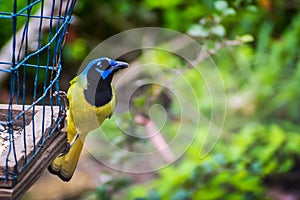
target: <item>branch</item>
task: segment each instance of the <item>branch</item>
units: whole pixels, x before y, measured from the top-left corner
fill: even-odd
[[[166,162],[170,163],[174,161],[175,161],[175,156],[173,152],[168,145],[160,132],[157,127],[154,121],[145,117],[142,115],[139,114],[135,116],[135,122],[141,125],[145,126],[147,135],[148,135],[149,139]]]
[[[143,58],[147,57],[148,52],[146,52],[136,59],[130,63],[130,67],[115,75],[113,82],[115,85],[116,83],[121,86],[126,85],[134,80],[138,79],[139,75],[143,73],[143,68],[139,66],[144,65],[143,60]],[[193,65],[191,66],[196,66],[211,56],[216,54],[221,50],[229,46],[237,46],[243,44],[244,42],[238,39],[236,40],[224,40],[223,42],[217,43],[216,44],[214,49],[212,49],[205,51],[200,51],[196,58],[189,63]],[[179,36],[175,38],[173,38],[165,43],[156,46],[156,48],[172,49],[172,53],[180,52],[189,46],[193,40],[189,39],[187,39],[187,36]],[[190,69],[191,65],[187,65],[185,69],[182,72]],[[131,71],[131,74],[126,72]],[[123,74],[127,74],[124,77]]]

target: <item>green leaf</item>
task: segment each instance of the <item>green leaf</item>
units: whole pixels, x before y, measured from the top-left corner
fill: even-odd
[[[236,11],[232,8],[228,8],[223,11],[223,15],[228,16],[232,16],[236,15]]]
[[[186,200],[191,199],[190,195],[189,195],[188,191],[184,190],[181,190],[177,191],[173,196],[172,194],[171,200]]]
[[[228,3],[225,1],[215,1],[214,4],[215,9],[219,11],[222,11],[228,7]]]
[[[254,41],[254,37],[253,36],[249,34],[247,34],[237,37],[238,40],[245,43],[252,42]]]
[[[148,199],[146,200],[161,200],[161,198],[158,192],[156,191],[151,190],[148,195]]]
[[[187,33],[191,36],[196,37],[204,37],[202,38],[208,37],[209,33],[209,30],[198,24],[193,24],[195,25],[190,25],[192,26],[188,29]]]
[[[226,32],[225,28],[221,25],[220,24],[215,26],[211,29],[211,30],[213,34],[219,36],[220,37],[224,37],[226,33]]]
[[[103,185],[99,187],[96,189],[96,194],[98,199],[106,200],[110,200],[110,196],[108,192],[108,187],[107,189],[106,185]]]
[[[171,0],[157,1],[149,0],[145,0],[145,5],[150,8],[168,8],[176,6],[181,3],[181,0]]]

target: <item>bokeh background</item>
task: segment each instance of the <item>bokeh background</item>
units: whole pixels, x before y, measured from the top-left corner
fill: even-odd
[[[172,29],[186,34],[198,41],[207,50],[217,67],[223,80],[227,103],[226,119],[221,136],[212,150],[207,156],[200,158],[199,153],[203,134],[207,127],[199,127],[196,139],[181,158],[171,165],[160,170],[142,174],[123,173],[103,165],[86,151],[82,155],[77,171],[70,183],[65,183],[45,172],[41,179],[24,195],[23,200],[40,199],[135,199],[144,200],[169,199],[175,200],[190,199],[299,199],[300,175],[300,131],[300,102],[300,53],[300,0],[285,1],[277,0],[236,0],[232,1],[190,0],[133,0],[115,1],[93,0],[78,0],[74,13],[74,19],[70,27],[63,54],[63,70],[60,80],[61,90],[67,90],[70,81],[76,74],[83,60],[94,47],[109,37],[131,28],[155,26]],[[147,115],[148,108],[154,104],[161,104],[168,114],[168,123],[161,131],[165,138],[171,135],[178,125],[178,106],[166,89],[154,84],[143,87],[136,91],[131,102],[131,115]],[[122,134],[111,120],[104,123],[104,129],[114,143],[128,149],[150,148],[151,141]],[[205,116],[209,116],[212,108],[206,86],[201,81],[194,70],[187,68],[184,75],[193,84],[200,107],[199,111]],[[181,60],[168,53],[156,52],[155,59],[166,65],[184,69]],[[8,80],[0,80],[0,103],[6,103],[9,96]],[[108,158],[117,163],[122,163],[127,156],[106,152],[100,146],[98,153],[107,154]],[[141,53],[137,51],[123,56],[122,59],[130,63],[139,62]],[[0,43],[2,47],[10,37],[4,23],[0,29]],[[204,58],[200,64],[202,68],[210,66]],[[124,122],[122,126],[134,132],[134,128]],[[144,78],[146,74],[139,74],[136,79]],[[1,1],[1,7],[5,5],[5,1]]]

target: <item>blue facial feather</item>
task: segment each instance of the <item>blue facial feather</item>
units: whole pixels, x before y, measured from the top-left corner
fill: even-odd
[[[117,64],[117,62],[113,60],[106,57],[103,58],[97,59],[96,59],[90,62],[84,70],[83,69],[82,75],[86,76],[89,70],[95,65],[96,65],[100,67],[101,67],[101,61],[104,60],[108,60],[111,66],[113,66]],[[112,72],[110,69],[106,70],[102,70],[98,68],[95,68],[100,74],[101,75],[102,79],[106,79]]]
[[[110,70],[106,70],[104,71],[98,68],[96,68],[96,71],[98,71],[103,79],[105,79],[110,75],[112,71]]]
[[[110,60],[110,65],[113,66],[117,64],[118,63],[114,60]]]

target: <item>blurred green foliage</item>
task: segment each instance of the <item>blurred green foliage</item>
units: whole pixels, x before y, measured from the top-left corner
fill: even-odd
[[[199,159],[199,146],[196,144],[192,145],[186,153],[183,161],[178,164],[163,169],[158,172],[160,178],[151,182],[151,184],[146,184],[127,189],[126,194],[132,199],[139,197],[151,200],[152,193],[156,193],[159,199],[243,199],[266,199],[266,191],[265,182],[266,178],[289,172],[296,163],[294,158],[299,156],[298,145],[300,141],[299,133],[295,132],[286,132],[277,125],[266,126],[252,123],[246,126],[237,132],[235,136],[230,135],[230,141],[220,140],[210,154],[204,158]]]
[[[201,127],[198,131],[199,136],[179,161],[157,172],[157,178],[142,184],[136,185],[126,178],[116,178],[97,188],[88,199],[113,199],[122,195],[123,199],[149,200],[164,199],[178,200],[189,199],[268,199],[268,190],[273,184],[284,189],[284,180],[292,173],[299,173],[300,115],[300,62],[299,58],[300,40],[300,1],[260,0],[221,0],[217,1],[205,0],[164,0],[158,1],[144,0],[107,1],[103,0],[80,0],[76,5],[74,25],[70,27],[69,37],[64,50],[64,71],[61,78],[63,90],[68,87],[67,82],[77,73],[77,67],[94,46],[112,35],[131,28],[146,26],[156,26],[170,28],[190,35],[208,49],[214,49],[219,44],[232,40],[240,42],[239,46],[224,46],[213,58],[224,81],[228,104],[226,122],[222,134],[212,152],[204,158],[199,157],[201,150],[201,136],[207,127]],[[107,130],[108,136],[115,145],[123,147],[128,144],[146,148],[145,140],[139,140],[122,134],[112,121],[105,122],[102,128]],[[193,70],[189,70],[185,75],[194,86],[201,110],[205,115],[211,111],[210,98],[204,85]],[[171,66],[182,67],[179,59],[167,53],[157,52],[156,57],[161,62]],[[133,100],[134,112],[143,112],[152,88]],[[164,128],[166,133],[174,131],[178,125],[173,118]],[[11,34],[6,27],[0,29],[1,43],[9,38],[7,34]],[[168,112],[176,116],[178,109],[176,103],[170,102]],[[131,124],[122,124],[124,129],[132,129]],[[121,155],[109,155],[114,159],[119,160]],[[200,67],[206,68],[207,64],[204,60]],[[5,4],[0,0],[0,9]],[[299,180],[293,187],[299,187]],[[103,153],[103,148],[96,153]],[[127,112],[123,118],[129,117]]]
[[[228,107],[227,118],[223,133],[218,142],[210,154],[203,158],[199,157],[201,149],[201,136],[199,136],[181,159],[181,160],[157,172],[158,178],[146,183],[129,187],[120,192],[128,199],[141,199],[145,200],[168,199],[269,199],[268,190],[274,185],[284,190],[285,179],[299,167],[299,152],[298,147],[300,142],[299,127],[298,123],[300,118],[299,96],[300,92],[298,88],[300,84],[299,73],[300,68],[299,53],[299,13],[294,11],[299,8],[299,1],[293,1],[293,6],[275,1],[262,1],[258,2],[246,1],[203,1],[199,2],[165,1],[161,4],[151,1],[142,1],[141,6],[148,8],[152,12],[156,12],[156,16],[161,16],[159,25],[188,33],[209,49],[213,49],[218,45],[227,40],[235,40],[245,43],[235,47],[225,46],[213,58],[219,68],[223,79],[228,100]],[[205,92],[206,88],[199,83],[199,79],[192,70],[185,75],[194,85],[202,112],[210,113],[209,96]],[[156,59],[177,67],[181,62],[168,55],[157,51]],[[135,98],[135,105],[144,109],[144,103],[150,93]],[[285,20],[279,20],[273,15],[275,10],[284,13],[290,12]],[[176,125],[174,121],[164,132],[171,132]],[[198,135],[204,134],[205,127],[199,129]],[[133,139],[133,143],[146,142]],[[206,68],[205,60],[200,66]],[[121,137],[127,138],[119,135],[118,142],[122,141]],[[111,126],[109,121],[105,126]],[[114,194],[111,194],[110,198],[114,198]],[[267,2],[271,4],[269,8]],[[159,22],[154,20],[154,24]],[[253,42],[248,44],[244,42]]]

